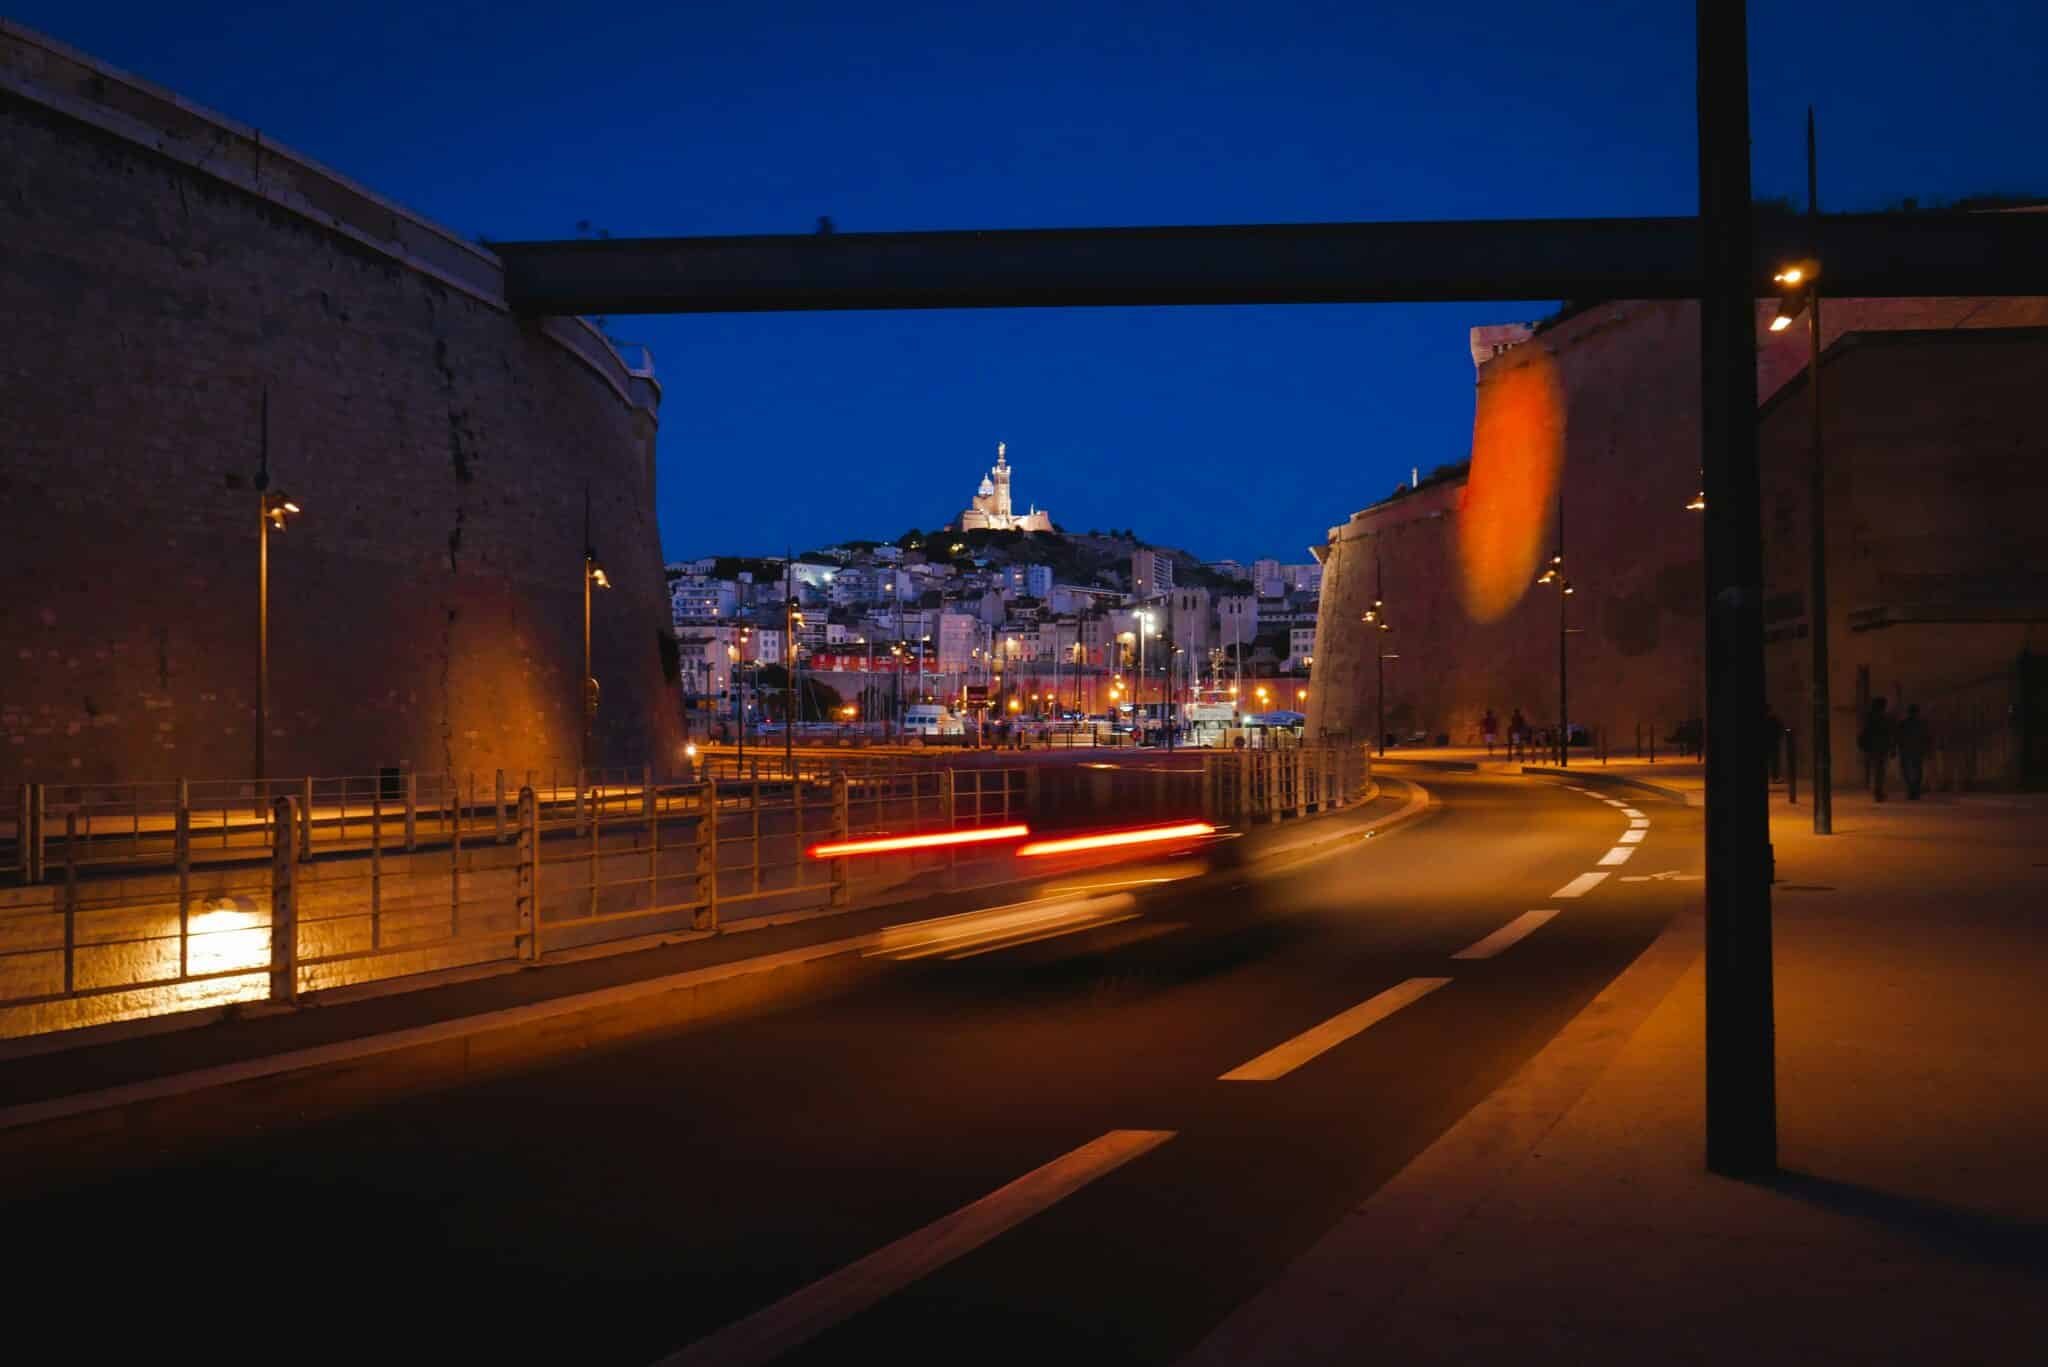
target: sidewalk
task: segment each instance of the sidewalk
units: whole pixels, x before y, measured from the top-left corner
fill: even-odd
[[[1941,1363],[2037,1361],[2048,1333],[2048,1096],[2038,1066],[2048,1035],[2040,1001],[2047,975],[2048,801],[2038,796],[1945,796],[1876,805],[1855,791],[1836,794],[1836,836],[1813,837],[1808,810],[1773,802],[1780,1177],[1750,1184],[1704,1171],[1702,914],[1695,906],[1550,1045],[1206,1341],[1192,1362],[1548,1362]]]

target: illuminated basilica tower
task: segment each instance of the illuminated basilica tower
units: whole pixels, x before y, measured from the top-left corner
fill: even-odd
[[[1022,515],[1014,513],[1011,490],[1011,469],[1006,460],[1006,444],[998,443],[998,461],[984,476],[970,506],[962,512],[955,525],[957,530],[989,529],[1034,532],[1050,532],[1054,529],[1049,513],[1033,507]]]

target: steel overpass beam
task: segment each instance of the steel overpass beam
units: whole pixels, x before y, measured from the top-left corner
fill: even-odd
[[[1692,218],[1465,221],[969,231],[541,241],[492,244],[505,264],[505,292],[516,311],[540,315],[984,307],[1695,298],[1701,294],[1699,220]],[[2048,294],[2048,213],[1839,215],[1821,219],[1819,242],[1825,289],[1834,298]],[[1769,296],[1776,264],[1811,254],[1804,219],[1765,217],[1755,225],[1754,295]]]

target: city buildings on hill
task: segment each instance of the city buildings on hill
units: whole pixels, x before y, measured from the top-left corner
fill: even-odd
[[[701,722],[758,714],[761,670],[792,664],[827,683],[857,714],[918,699],[961,702],[971,685],[988,687],[997,707],[1016,699],[1019,713],[1102,712],[1137,699],[1226,700],[1247,680],[1292,675],[1296,683],[1267,697],[1299,698],[1310,670],[1321,566],[1272,560],[1196,562],[1182,553],[1134,544],[1126,537],[1062,537],[1043,510],[1013,511],[1006,449],[1002,448],[973,505],[949,528],[963,539],[927,547],[916,533],[891,546],[857,540],[794,557],[702,557],[668,566],[679,689]],[[1047,532],[1047,540],[994,548],[966,533],[1003,530]],[[775,672],[768,693],[779,695],[783,675]]]

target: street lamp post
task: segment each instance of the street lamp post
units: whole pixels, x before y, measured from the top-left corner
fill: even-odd
[[[599,687],[592,670],[592,587],[609,588],[609,581],[599,561],[591,539],[589,489],[586,484],[584,519],[584,547],[582,571],[582,676],[583,712],[579,759],[579,785],[589,770],[594,718],[598,705]]]
[[[1567,642],[1570,631],[1567,610],[1569,597],[1575,592],[1574,586],[1564,573],[1564,494],[1561,480],[1557,503],[1557,536],[1554,554],[1537,582],[1541,584],[1555,584],[1559,592],[1558,656],[1559,670],[1559,721],[1557,741],[1558,765],[1568,767],[1569,730],[1568,725],[1568,701]]]
[[[283,492],[269,490],[268,433],[268,387],[262,393],[259,466],[254,485],[259,495],[258,666],[254,752],[255,801],[260,810],[266,810],[268,706],[269,685],[268,664],[268,542],[271,531],[284,531],[289,517],[300,512],[299,505]]]
[[[1384,698],[1384,662],[1388,657],[1378,635],[1391,629],[1385,618],[1383,596],[1383,565],[1377,538],[1375,536],[1375,597],[1371,607],[1363,616],[1363,621],[1374,629],[1372,649],[1375,657],[1376,685],[1376,750],[1379,757],[1384,758],[1386,736]]]

